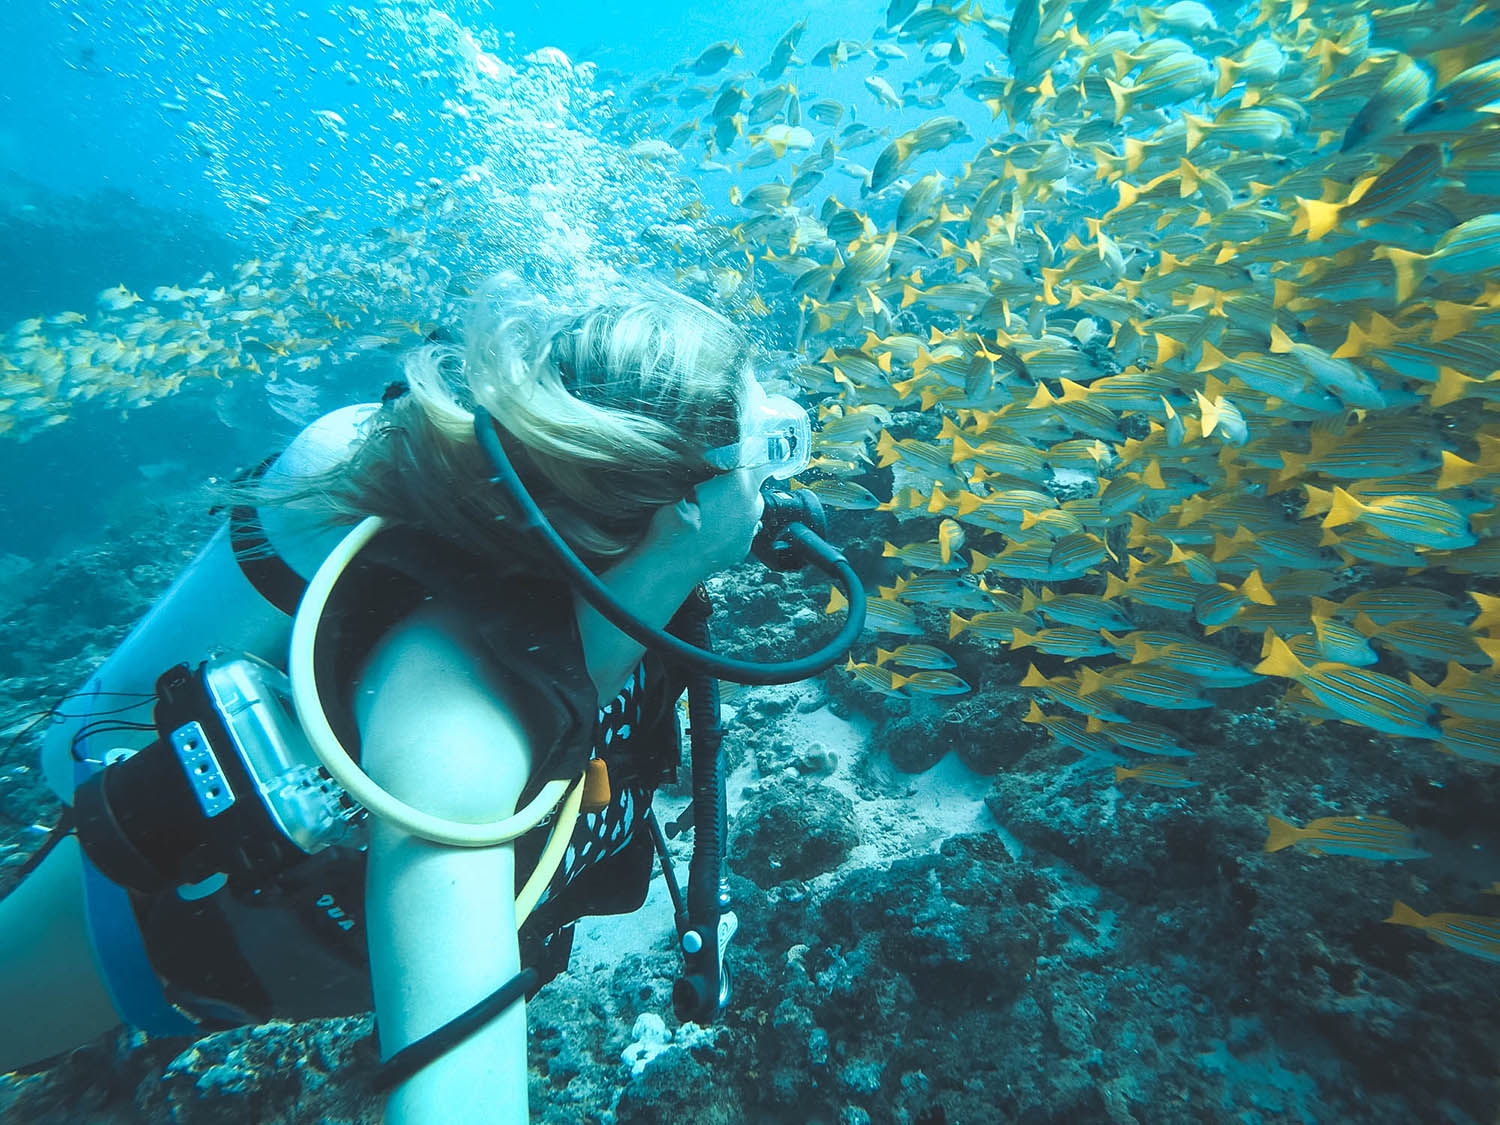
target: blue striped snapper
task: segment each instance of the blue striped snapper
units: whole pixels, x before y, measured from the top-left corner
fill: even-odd
[[[895,683],[896,674],[892,669],[869,663],[857,663],[850,656],[844,668],[858,683],[882,694],[891,695],[902,695]]]
[[[1375,815],[1335,816],[1316,819],[1301,827],[1276,817],[1267,815],[1268,837],[1262,850],[1271,853],[1296,845],[1304,847],[1310,854],[1349,856],[1378,861],[1402,861],[1425,858],[1430,854],[1415,846],[1415,839],[1410,829],[1391,818]]]
[[[1408,677],[1414,689],[1447,711],[1459,716],[1483,720],[1500,720],[1500,678],[1492,674],[1476,675],[1455,662],[1451,662],[1442,681],[1431,686],[1414,673],[1409,673]]]
[[[1112,572],[1106,576],[1105,599],[1112,600],[1123,597],[1138,603],[1185,613],[1191,612],[1198,599],[1206,589],[1205,584],[1177,575],[1158,567],[1152,568],[1141,567],[1134,570],[1127,581]]]
[[[1378,587],[1357,592],[1344,599],[1337,607],[1341,613],[1362,613],[1379,625],[1408,618],[1441,618],[1447,620],[1460,620],[1466,615],[1444,592],[1426,587],[1410,585],[1397,587]]]
[[[971,549],[971,573],[991,570],[1008,577],[1041,581],[1059,581],[1081,577],[1106,557],[1108,549],[1103,540],[1089,532],[1067,534],[1056,540],[1014,540],[998,555],[991,556]]]
[[[1349,566],[1360,561],[1391,567],[1425,568],[1428,563],[1427,557],[1411,546],[1369,529],[1355,528],[1338,533],[1326,529],[1321,543],[1336,550]]]
[[[876,597],[867,600],[866,624],[868,629],[905,635],[920,635],[923,631],[916,621],[915,612],[911,607],[888,598]],[[827,615],[848,609],[848,600],[837,587],[832,587],[829,600],[824,611]]]
[[[1068,660],[1074,660],[1089,656],[1100,655],[1111,651],[1111,643],[1102,636],[1101,631],[1066,625],[1046,628],[1030,634],[1019,629],[1013,630],[1010,645],[1012,650],[1031,646],[1044,653],[1061,656]]]
[[[1437,738],[1439,731],[1431,724],[1435,714],[1429,700],[1420,692],[1390,677],[1368,669],[1328,662],[1308,666],[1302,663],[1272,630],[1266,633],[1264,659],[1252,669],[1259,674],[1280,676],[1296,680],[1322,703],[1341,717],[1383,733],[1404,737]]]
[[[882,666],[887,663],[895,664],[905,667],[924,669],[949,670],[955,667],[956,663],[950,655],[935,646],[923,644],[903,644],[892,650],[877,648],[876,666]]]
[[[1450,716],[1440,721],[1441,736],[1438,741],[1439,749],[1464,759],[1491,765],[1500,765],[1500,721],[1468,716]]]
[[[1019,608],[1020,600],[1011,598],[1002,592],[992,591],[968,577],[948,571],[938,570],[899,575],[887,594],[881,587],[881,596],[893,600],[917,604],[940,605],[945,607],[983,610],[1003,607],[997,603],[1002,600],[1014,601],[1015,608]]]
[[[804,489],[813,493],[827,506],[853,511],[877,509],[882,502],[862,486],[852,481],[825,478],[806,482],[794,480],[789,483],[789,489],[793,491]]]
[[[1386,245],[1377,248],[1375,255],[1391,261],[1396,277],[1396,301],[1403,304],[1412,296],[1429,273],[1460,275],[1490,270],[1500,266],[1500,214],[1484,214],[1471,219],[1457,226],[1441,237],[1430,253],[1421,253]]]
[[[903,562],[924,570],[957,569],[964,565],[955,552],[964,544],[964,533],[962,527],[953,519],[944,519],[939,524],[938,535],[935,540],[898,546],[888,541],[884,542],[882,556],[899,558]]]
[[[974,614],[970,619],[965,619],[951,610],[949,614],[948,639],[952,640],[967,630],[988,639],[1006,642],[1012,641],[1016,629],[1025,630],[1035,628],[1037,620],[1029,614],[998,610]]]
[[[1033,697],[1022,722],[1044,726],[1052,738],[1089,756],[1105,756],[1112,757],[1110,740],[1091,730],[1086,723],[1067,715],[1052,716],[1043,713]],[[1095,721],[1091,716],[1089,722]]]
[[[1114,766],[1113,776],[1116,784],[1128,779],[1136,779],[1149,784],[1167,788],[1182,789],[1194,787],[1199,784],[1188,776],[1185,765],[1180,762],[1149,762],[1140,766],[1131,768],[1120,766]]]
[[[923,668],[907,673],[893,673],[891,680],[893,688],[906,694],[947,695],[966,694],[972,690],[971,686],[959,676],[947,670]]]
[[[1039,689],[1056,702],[1075,712],[1110,721],[1128,722],[1130,717],[1117,710],[1120,699],[1107,690],[1097,688],[1087,693],[1082,692],[1079,681],[1065,677],[1047,678],[1034,665],[1030,664],[1026,674],[1019,682],[1019,686]]]
[[[1057,594],[1043,585],[1039,597],[1028,589],[1022,592],[1020,607],[1022,612],[1031,613],[1038,612],[1054,622],[1095,630],[1103,628],[1132,629],[1132,623],[1121,607],[1097,595],[1077,593]]]
[[[1241,665],[1224,649],[1204,643],[1187,635],[1169,632],[1142,630],[1117,637],[1105,630],[1103,639],[1112,646],[1116,654],[1134,664],[1152,663],[1189,675],[1213,687],[1234,687],[1256,682],[1260,676]]]
[[[1126,665],[1111,667],[1102,673],[1086,666],[1078,669],[1079,694],[1086,697],[1102,690],[1125,699],[1168,710],[1184,710],[1212,707],[1212,701],[1196,694],[1199,685],[1189,677],[1162,667],[1147,665]]]
[[[1228,583],[1217,583],[1201,592],[1195,600],[1191,610],[1193,618],[1205,626],[1223,626],[1229,624],[1248,605],[1252,603],[1275,605],[1275,599],[1261,578],[1259,569],[1255,567],[1239,586]]]
[[[1359,520],[1397,540],[1437,549],[1452,549],[1474,545],[1477,541],[1465,516],[1450,504],[1433,496],[1385,496],[1363,501],[1337,485],[1333,490],[1327,513],[1322,522],[1322,527],[1331,528]]]
[[[1157,724],[1144,721],[1118,722],[1107,722],[1095,716],[1090,716],[1086,721],[1087,731],[1101,733],[1113,743],[1138,752],[1159,757],[1192,757],[1196,752],[1180,746],[1177,733]]]
[[[1396,621],[1380,624],[1360,613],[1354,620],[1355,627],[1380,646],[1410,657],[1441,663],[1451,660],[1462,665],[1489,666],[1500,653],[1500,641],[1477,636],[1464,627],[1452,622],[1422,618]]]
[[[1339,609],[1337,605],[1325,599],[1313,598],[1311,602],[1311,614],[1314,631],[1311,635],[1301,634],[1291,639],[1288,643],[1298,658],[1315,662],[1326,660],[1364,668],[1378,661],[1378,655],[1370,645],[1365,632],[1342,621],[1335,616]]]
[[[1434,941],[1470,955],[1494,962],[1500,962],[1500,918],[1452,913],[1440,913],[1424,916],[1398,900],[1394,903],[1392,913],[1384,922],[1423,930]]]

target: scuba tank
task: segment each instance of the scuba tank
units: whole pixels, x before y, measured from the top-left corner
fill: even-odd
[[[148,700],[162,671],[178,663],[197,662],[216,649],[280,655],[285,652],[291,620],[248,579],[233,551],[234,529],[227,520],[114,652],[69,700],[68,714],[48,729],[40,757],[47,782],[64,803],[71,804],[82,763],[99,769],[112,748],[143,749],[156,735],[144,718],[136,729],[122,729],[123,717],[135,718],[115,701],[127,699]],[[271,482],[323,471],[343,459],[362,436],[364,423],[379,410],[379,404],[357,404],[334,411],[303,429],[282,453],[264,465],[264,480]],[[248,513],[260,521],[274,553],[302,579],[311,575],[342,535],[340,529],[318,528],[307,515],[280,508]]]
[[[275,736],[293,734],[276,701],[287,691],[280,669],[244,653],[283,654],[290,634],[287,599],[341,536],[294,510],[238,508],[86,683],[55,709],[40,755],[44,778],[66,807],[52,834],[27,864],[33,868],[74,825],[78,790],[87,787],[88,826],[80,832],[84,898],[91,944],[115,1009],[128,1024],[155,1035],[192,1034],[197,1025],[166,999],[134,922],[129,879],[152,886],[175,882],[184,899],[210,895],[232,872],[244,878],[232,830],[193,840],[161,818],[140,812],[130,794],[145,794],[148,811],[162,791],[155,784],[163,777],[175,784],[179,811],[196,801],[201,821],[213,828],[238,830],[259,819],[294,831],[270,842],[279,862],[292,862],[307,846],[318,847],[290,807],[279,811],[247,777],[224,778],[239,801],[236,816],[226,818],[212,783],[184,793],[210,752],[221,774],[232,755],[249,750],[250,768],[273,778],[300,764],[280,756]],[[347,457],[380,405],[371,403],[337,409],[303,429],[282,452],[256,468],[270,482],[295,479],[330,468]],[[318,783],[309,794],[328,812],[346,807]],[[239,558],[239,552],[265,544],[271,548],[263,562]],[[222,649],[239,660],[206,660]],[[106,789],[102,773],[117,770]],[[102,865],[127,882],[104,875]],[[124,838],[131,850],[114,848]]]

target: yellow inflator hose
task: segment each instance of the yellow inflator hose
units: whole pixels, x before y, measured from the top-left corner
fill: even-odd
[[[540,824],[554,809],[561,808],[536,867],[516,898],[517,926],[525,921],[560,865],[573,832],[583,797],[582,778],[549,781],[525,807],[505,819],[479,823],[455,821],[424,812],[402,801],[374,782],[348,755],[329,724],[316,687],[314,655],[318,626],[334,585],[353,558],[385,525],[379,517],[369,517],[356,526],[324,560],[302,596],[293,624],[288,669],[296,713],[316,755],[331,777],[371,814],[423,839],[452,846],[485,847],[510,842]]]

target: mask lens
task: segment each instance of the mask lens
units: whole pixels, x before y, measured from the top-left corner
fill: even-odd
[[[764,407],[767,433],[767,464],[771,469],[771,475],[780,480],[789,479],[806,468],[810,458],[810,425],[805,410],[791,398],[783,395],[768,396]]]
[[[762,392],[755,396],[745,418],[742,440],[734,445],[708,450],[705,456],[710,466],[722,470],[741,468],[765,469],[770,476],[780,480],[789,479],[806,468],[810,459],[810,424],[805,410],[792,399],[784,395],[767,396]]]

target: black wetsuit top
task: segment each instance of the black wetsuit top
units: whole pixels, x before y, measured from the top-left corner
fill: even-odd
[[[523,962],[537,967],[545,981],[566,966],[574,921],[586,915],[631,912],[643,903],[652,871],[653,847],[642,822],[657,786],[675,773],[679,752],[676,703],[685,681],[649,652],[618,697],[602,712],[584,667],[571,591],[565,583],[532,578],[492,579],[483,563],[454,545],[410,532],[382,532],[350,565],[334,590],[319,629],[318,679],[331,726],[355,758],[359,738],[351,705],[353,679],[382,635],[419,605],[433,599],[462,609],[496,675],[516,686],[537,766],[524,800],[551,777],[577,777],[590,755],[607,761],[612,801],[600,813],[580,816],[563,863],[521,933]],[[364,919],[365,854],[356,848],[331,847],[309,858],[255,891],[223,889],[201,900],[184,901],[175,890],[131,896],[150,959],[173,1002],[210,1029],[273,1018],[301,1019],[358,1013],[372,1008]],[[530,875],[546,836],[546,825],[517,840],[517,887]]]

